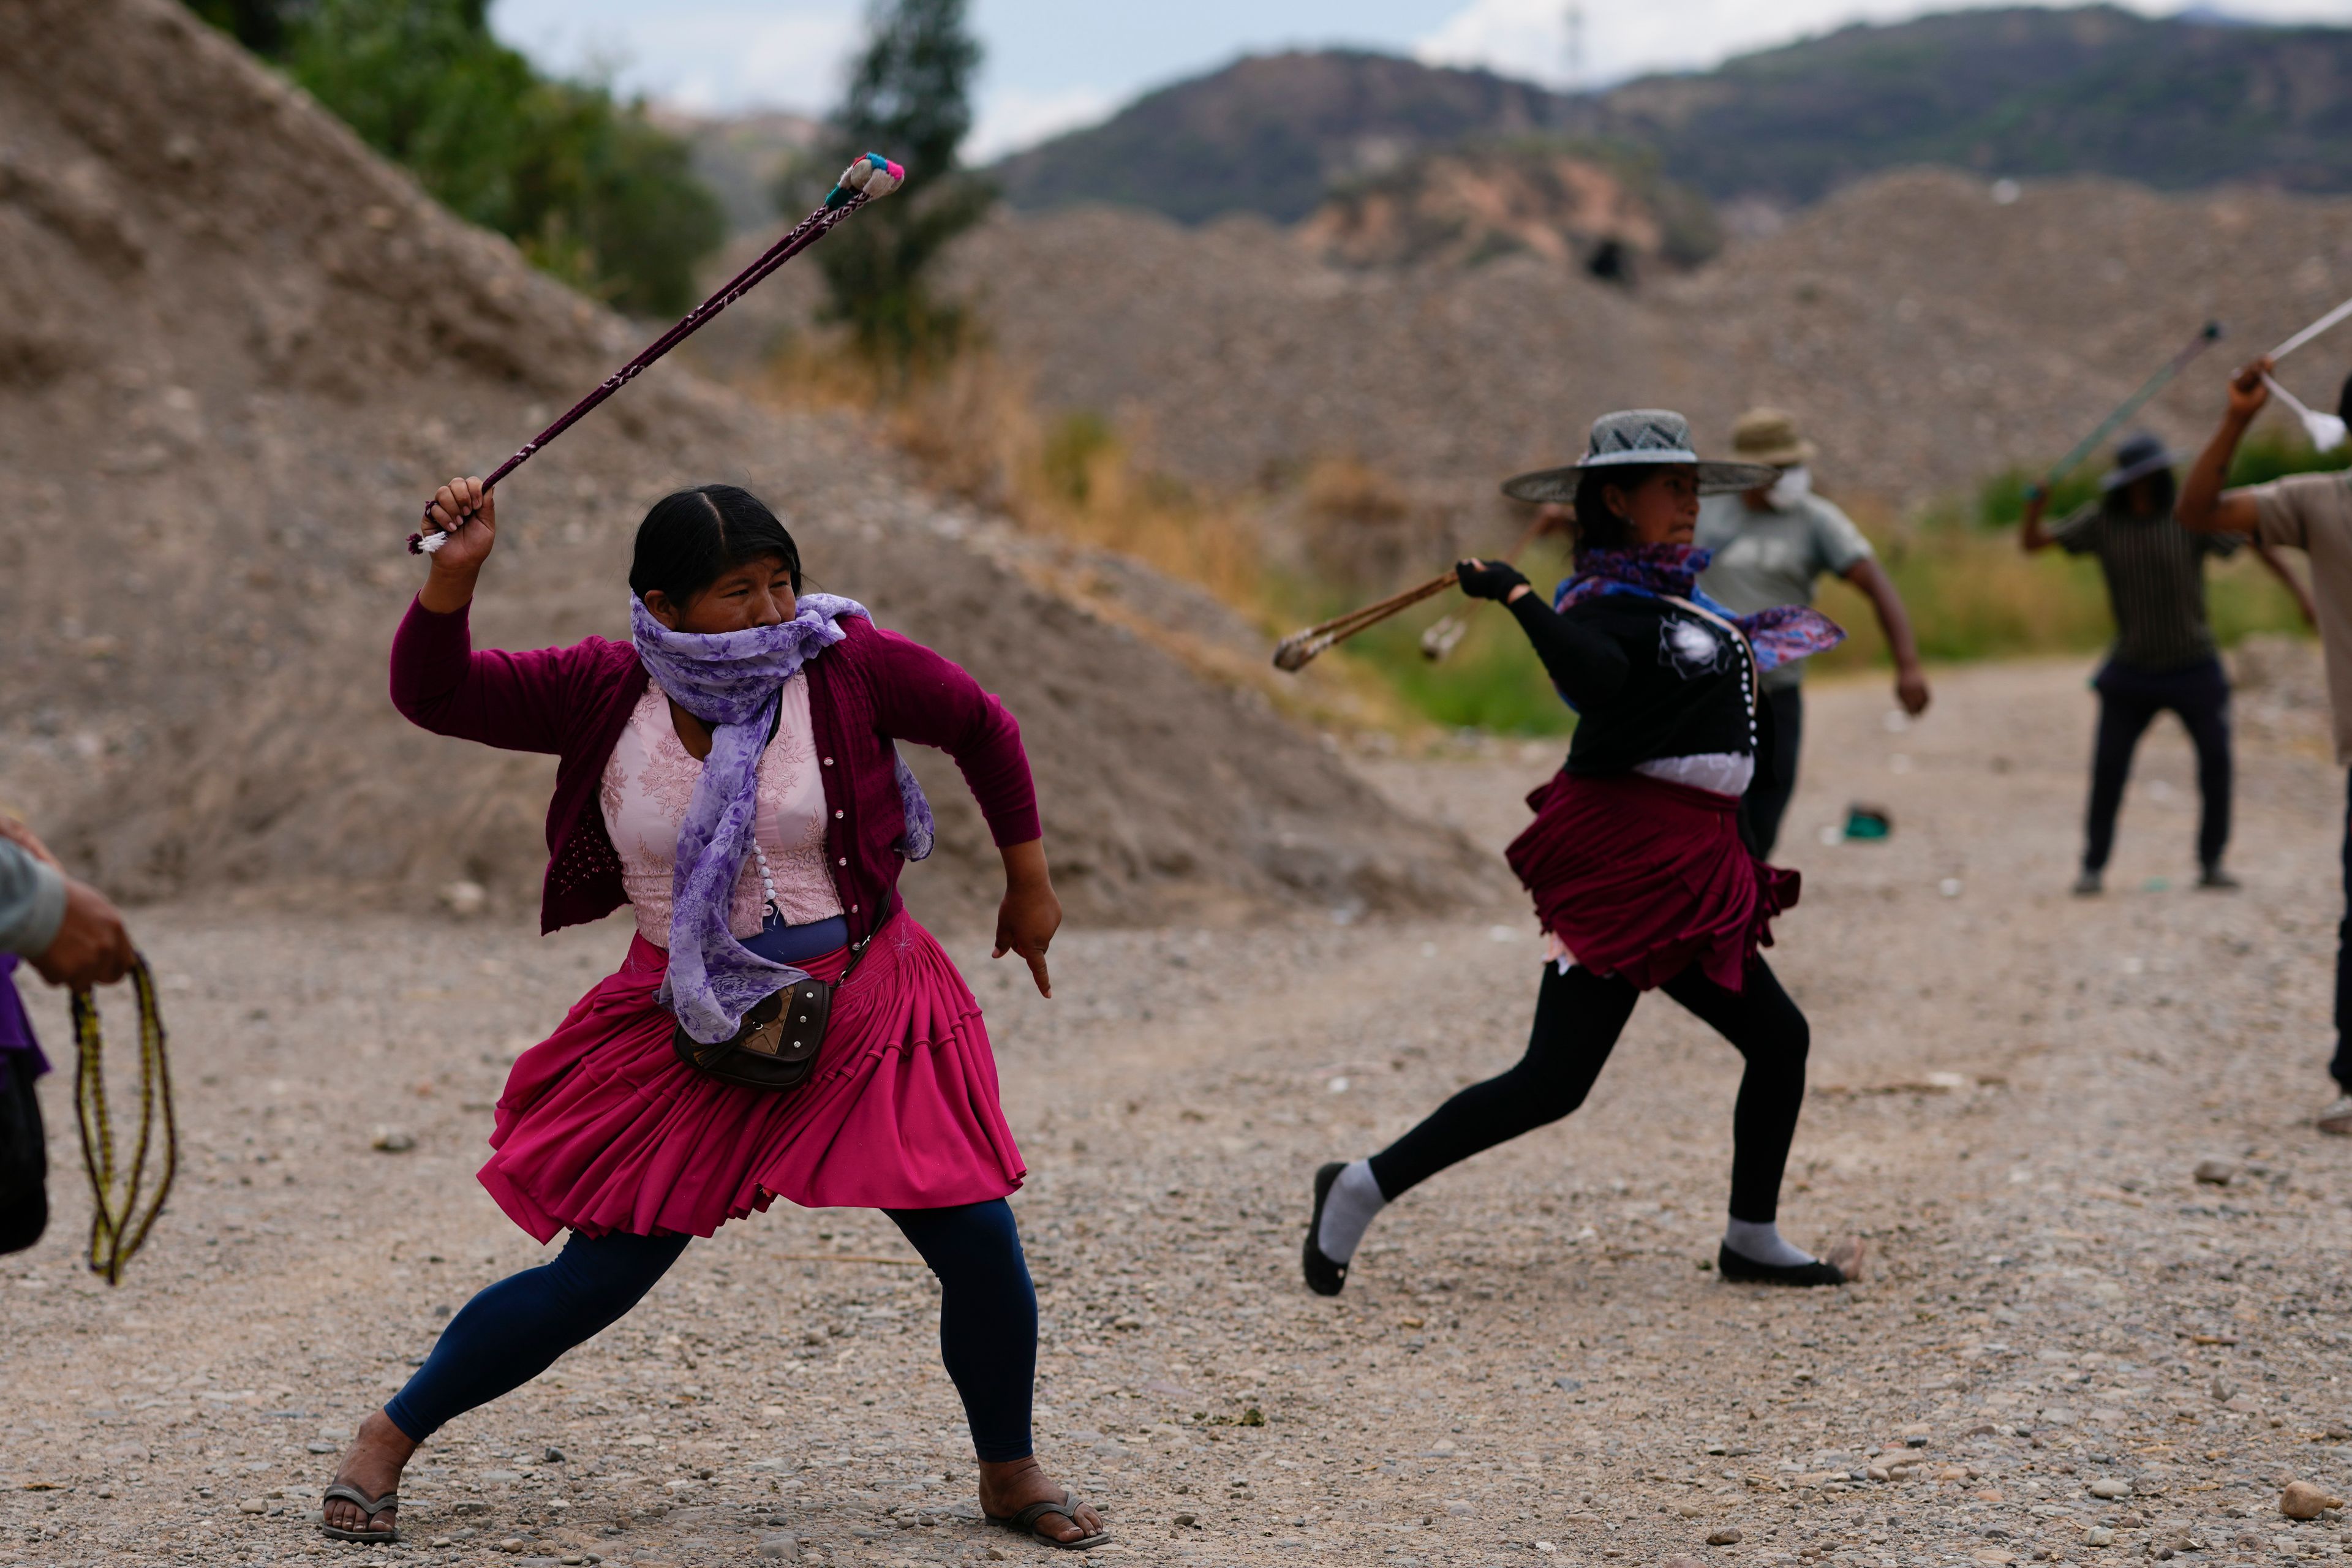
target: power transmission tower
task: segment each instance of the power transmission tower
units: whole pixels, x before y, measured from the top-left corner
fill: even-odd
[[[1585,8],[1580,0],[1568,0],[1564,16],[1565,59],[1567,81],[1570,90],[1582,90],[1585,85],[1584,65]]]

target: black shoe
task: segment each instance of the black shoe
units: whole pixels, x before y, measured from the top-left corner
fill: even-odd
[[[2199,884],[2200,889],[2217,891],[2239,891],[2243,885],[2217,863],[2203,867]]]
[[[1333,1261],[1322,1253],[1318,1245],[1320,1222],[1329,1191],[1346,1166],[1345,1163],[1336,1162],[1325,1164],[1318,1171],[1313,1183],[1313,1210],[1302,1249],[1303,1272],[1307,1288],[1318,1296],[1334,1297],[1341,1292],[1349,1266]]]
[[[2101,871],[2086,868],[2081,872],[2072,888],[2073,895],[2081,898],[2099,897],[2103,892],[2103,875]]]
[[[1833,1264],[1818,1260],[1801,1265],[1784,1267],[1762,1264],[1738,1253],[1725,1245],[1719,1245],[1717,1268],[1721,1278],[1729,1282],[1770,1284],[1797,1287],[1841,1286],[1848,1282],[1844,1274]]]

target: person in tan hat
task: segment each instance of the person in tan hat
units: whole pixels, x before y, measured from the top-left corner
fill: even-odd
[[[1895,696],[1905,711],[1915,716],[1926,710],[1931,697],[1902,599],[1865,538],[1840,507],[1811,490],[1810,470],[1817,448],[1802,436],[1792,414],[1760,406],[1741,415],[1733,426],[1734,458],[1778,470],[1773,482],[1736,494],[1710,496],[1702,500],[1696,542],[1713,557],[1699,584],[1716,600],[1742,614],[1812,602],[1817,578],[1826,573],[1847,580],[1871,600],[1895,662]],[[1743,801],[1743,823],[1759,855],[1770,855],[1796,781],[1803,727],[1802,660],[1776,668],[1762,679],[1757,772]]]

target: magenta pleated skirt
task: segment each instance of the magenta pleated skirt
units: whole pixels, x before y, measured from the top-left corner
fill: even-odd
[[[1026,1171],[1001,1110],[995,1068],[979,1004],[936,939],[902,909],[884,923],[849,984],[837,994],[818,1068],[798,1089],[782,1095],[715,1083],[677,1060],[672,1016],[655,1002],[667,954],[637,935],[622,967],[577,1002],[557,1032],[517,1059],[496,1110],[491,1156],[478,1178],[509,1216],[544,1244],[563,1231],[710,1236],[722,1222],[764,1209],[777,1196],[807,1207],[932,1208],[991,1201],[1017,1190]],[[835,979],[848,960],[845,949],[803,965],[819,979]]]

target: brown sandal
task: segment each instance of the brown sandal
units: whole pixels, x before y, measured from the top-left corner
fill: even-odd
[[[1110,1543],[1112,1538],[1107,1531],[1063,1541],[1036,1529],[1039,1521],[1050,1515],[1068,1519],[1075,1527],[1084,1529],[1075,1515],[1080,1502],[1066,1489],[1061,1501],[1042,1501],[1029,1505],[1012,1516],[986,1516],[990,1523],[1021,1533],[1040,1543],[1064,1550],[1085,1551]]]
[[[365,1518],[371,1520],[380,1512],[398,1510],[397,1488],[372,1500],[356,1488],[338,1481],[329,1486],[322,1496],[322,1531],[329,1539],[368,1543],[393,1543],[400,1539],[396,1525],[391,1530],[345,1530],[323,1522],[323,1506],[336,1500],[346,1500],[363,1510]]]

